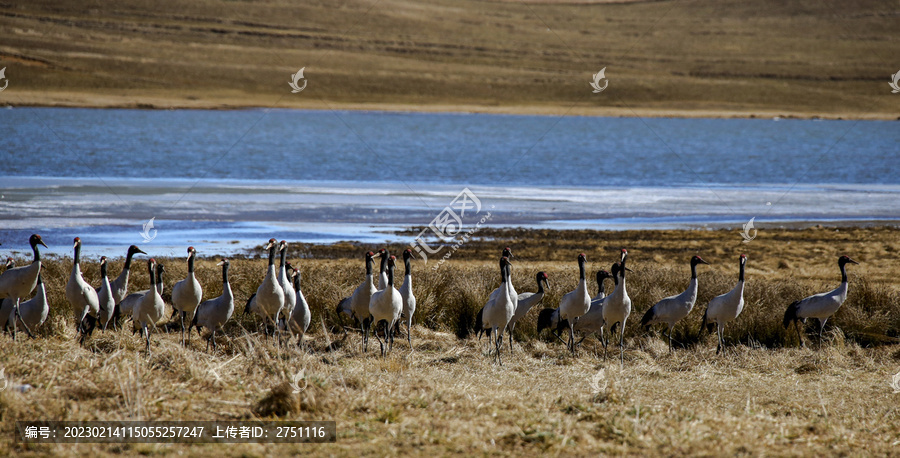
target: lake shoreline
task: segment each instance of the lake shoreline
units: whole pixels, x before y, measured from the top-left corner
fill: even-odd
[[[146,95],[101,95],[78,92],[49,92],[24,90],[16,92],[16,100],[6,100],[6,107],[122,109],[157,110],[211,110],[218,111],[275,109],[321,111],[339,111],[421,113],[529,115],[587,117],[644,118],[773,119],[874,120],[899,120],[897,113],[844,111],[840,112],[813,112],[790,110],[754,109],[747,107],[684,109],[673,108],[623,107],[602,107],[582,105],[485,105],[451,104],[353,103],[326,101],[309,102],[300,98],[293,100],[278,99],[272,104],[261,103],[258,96],[216,98],[179,95],[168,96]]]

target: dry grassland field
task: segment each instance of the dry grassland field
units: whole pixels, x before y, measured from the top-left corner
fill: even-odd
[[[0,4],[0,60],[7,68],[9,103],[14,105],[167,108],[215,108],[266,107],[328,110],[341,108],[626,116],[777,116],[896,119],[899,111],[887,85],[899,62],[896,2],[880,0],[850,1],[601,1],[362,0],[268,1],[184,0],[102,2],[75,0],[33,0]],[[301,98],[284,96],[288,80],[302,66],[309,83]],[[605,66],[610,83],[602,100],[590,97],[591,76]]]
[[[299,266],[313,318],[306,349],[275,345],[260,334],[257,318],[242,314],[243,305],[262,279],[265,268],[262,249],[231,260],[231,279],[238,309],[212,353],[195,333],[183,349],[176,324],[163,325],[152,337],[152,353],[148,358],[142,340],[129,331],[98,331],[79,347],[72,316],[63,291],[72,264],[69,258],[43,260],[52,313],[33,341],[21,335],[16,343],[5,337],[0,363],[10,386],[32,385],[25,394],[13,388],[0,392],[1,454],[93,456],[162,454],[252,456],[298,453],[321,455],[451,454],[662,455],[890,456],[900,447],[900,393],[889,384],[900,369],[900,294],[896,280],[900,231],[891,227],[812,227],[801,229],[763,229],[752,243],[743,244],[737,231],[592,231],[486,230],[435,271],[433,262],[413,261],[414,290],[419,302],[410,350],[403,335],[385,359],[379,356],[377,341],[363,355],[358,332],[342,333],[333,309],[363,278],[362,252],[379,247],[348,243],[329,245],[292,244],[288,259]],[[15,420],[336,420],[338,433],[336,444],[251,444],[211,445],[136,444],[24,445],[11,442]],[[586,338],[574,358],[555,337],[535,334],[537,309],[557,306],[560,297],[578,282],[577,253],[587,254],[589,278],[615,261],[620,247],[629,248],[629,292],[635,309],[626,327],[624,365],[614,347],[608,359],[595,337]],[[504,365],[499,367],[471,331],[474,315],[499,281],[496,259],[505,245],[514,251],[513,281],[519,292],[535,290],[534,273],[546,271],[552,289],[516,328],[513,354],[504,346]],[[794,300],[835,287],[841,279],[835,260],[846,253],[861,263],[849,266],[850,292],[847,301],[827,325],[821,349],[815,344],[815,326],[809,326],[804,349],[780,324],[786,306]],[[699,266],[698,307],[675,328],[676,350],[670,354],[658,327],[647,333],[636,325],[645,310],[662,297],[683,291],[689,278],[688,259],[698,253],[712,264]],[[726,328],[727,348],[716,356],[714,336],[697,334],[707,300],[734,287],[740,253],[748,254],[745,312]],[[221,293],[221,274],[215,257],[198,262],[197,273],[208,298]],[[157,258],[167,268],[166,289],[187,273],[185,259]],[[146,256],[137,257],[130,290],[147,288]],[[97,284],[99,263],[85,246],[84,276]],[[289,384],[301,371],[303,390],[295,395]],[[120,272],[122,259],[111,261],[111,275]],[[405,247],[387,247],[397,255]]]

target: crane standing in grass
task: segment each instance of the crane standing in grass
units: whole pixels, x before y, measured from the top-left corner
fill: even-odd
[[[654,324],[659,323],[666,323],[668,327],[667,334],[670,353],[673,349],[672,342],[672,331],[675,324],[682,319],[688,316],[694,307],[697,298],[698,290],[698,281],[696,268],[698,264],[710,264],[698,256],[693,256],[690,261],[691,277],[687,289],[683,292],[677,295],[666,297],[647,310],[641,321],[641,327],[648,328]]]
[[[746,254],[741,254],[739,258],[739,278],[735,287],[727,293],[717,296],[710,301],[705,312],[701,329],[702,334],[704,327],[710,333],[713,326],[716,325],[718,338],[717,355],[723,349],[725,343],[723,334],[724,328],[727,323],[736,319],[740,314],[744,307],[744,301],[743,294],[745,279],[745,269],[747,258]]]
[[[841,283],[838,287],[831,291],[814,295],[792,303],[786,310],[783,321],[783,325],[786,330],[791,323],[795,324],[800,345],[804,345],[801,335],[799,322],[802,321],[805,325],[807,318],[816,318],[819,322],[819,346],[821,346],[823,329],[827,321],[841,306],[848,296],[848,279],[845,267],[847,263],[860,264],[847,256],[842,256],[837,260],[841,274]]]

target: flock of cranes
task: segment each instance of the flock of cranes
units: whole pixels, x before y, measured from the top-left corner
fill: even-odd
[[[82,241],[75,237],[73,265],[65,290],[66,297],[72,308],[81,344],[98,326],[104,330],[118,327],[121,317],[131,318],[133,333],[140,332],[149,354],[151,346],[150,334],[164,317],[166,305],[162,297],[164,267],[152,258],[146,262],[150,289],[128,294],[128,282],[134,255],[147,253],[133,245],[128,248],[122,273],[112,281],[108,278],[107,257],[100,258],[100,288],[95,288],[84,279],[80,266]],[[619,331],[620,358],[624,363],[624,329],[632,309],[626,282],[628,251],[622,248],[619,259],[610,269],[597,271],[598,294],[592,298],[588,291],[585,254],[578,254],[579,281],[576,287],[562,296],[557,308],[545,308],[538,313],[538,333],[547,328],[562,342],[561,334],[568,330],[567,348],[574,355],[579,344],[589,335],[598,334],[605,351],[614,332]],[[408,249],[403,252],[405,275],[399,290],[395,284],[396,257],[382,250],[365,253],[365,277],[357,288],[337,305],[338,316],[345,314],[360,325],[363,352],[367,351],[370,330],[378,340],[382,356],[392,350],[395,335],[405,322],[407,339],[412,349],[411,332],[416,305],[410,263],[412,252]],[[298,336],[297,345],[301,346],[311,320],[310,308],[301,289],[301,274],[286,261],[287,243],[273,238],[267,242],[268,266],[258,290],[247,301],[244,312],[257,315],[261,320],[266,338],[285,332]],[[49,311],[46,288],[42,280],[40,246],[48,247],[36,233],[29,238],[34,260],[27,266],[15,267],[10,259],[0,277],[0,325],[11,332],[14,340],[20,330],[33,337],[32,329],[46,321]],[[474,324],[479,337],[484,333],[488,336],[489,351],[500,365],[504,331],[509,333],[509,352],[513,350],[512,334],[517,322],[542,301],[550,283],[546,272],[536,273],[537,292],[517,293],[511,278],[513,254],[508,246],[503,250],[499,261],[500,285],[489,295]],[[234,298],[228,278],[229,260],[221,260],[223,291],[219,297],[202,301],[203,290],[194,272],[196,250],[190,246],[187,250],[188,276],[174,284],[171,297],[173,317],[180,316],[182,346],[194,327],[209,330],[206,346],[216,348],[215,336],[234,314]],[[845,301],[848,291],[846,264],[858,262],[842,255],[837,262],[843,279],[836,289],[793,302],[784,313],[783,326],[795,325],[801,345],[800,324],[810,318],[819,319],[819,341],[825,324]],[[698,255],[690,259],[691,277],[685,292],[662,299],[646,311],[640,323],[644,329],[661,322],[667,326],[666,336],[672,351],[672,328],[693,311],[698,295],[697,266],[708,263]],[[743,296],[747,255],[740,254],[738,282],[732,290],[709,300],[700,330],[717,328],[717,355],[724,347],[723,331],[726,324],[738,318],[744,307]],[[377,285],[373,269],[376,257],[381,259]],[[605,294],[606,279],[613,280],[613,292]],[[376,330],[382,324],[383,341]],[[279,267],[274,266],[277,253],[280,257]],[[584,334],[577,343],[575,332]]]

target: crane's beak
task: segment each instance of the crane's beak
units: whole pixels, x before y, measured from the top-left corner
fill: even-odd
[[[222,266],[224,265],[224,261],[222,261],[218,263],[217,262],[216,266]]]
[[[148,254],[142,250],[138,248],[136,251],[137,253],[146,254],[144,255]]]
[[[848,258],[848,262],[858,265],[860,264],[854,260]]]
[[[549,291],[550,287],[550,284],[548,279],[545,279],[543,280],[546,285],[546,286]]]
[[[708,265],[712,265],[710,263],[706,261],[701,258],[700,261],[700,263]]]
[[[41,240],[40,239],[38,243],[46,248],[50,248]]]
[[[625,270],[629,272],[634,272],[633,270],[627,267],[625,267]]]

